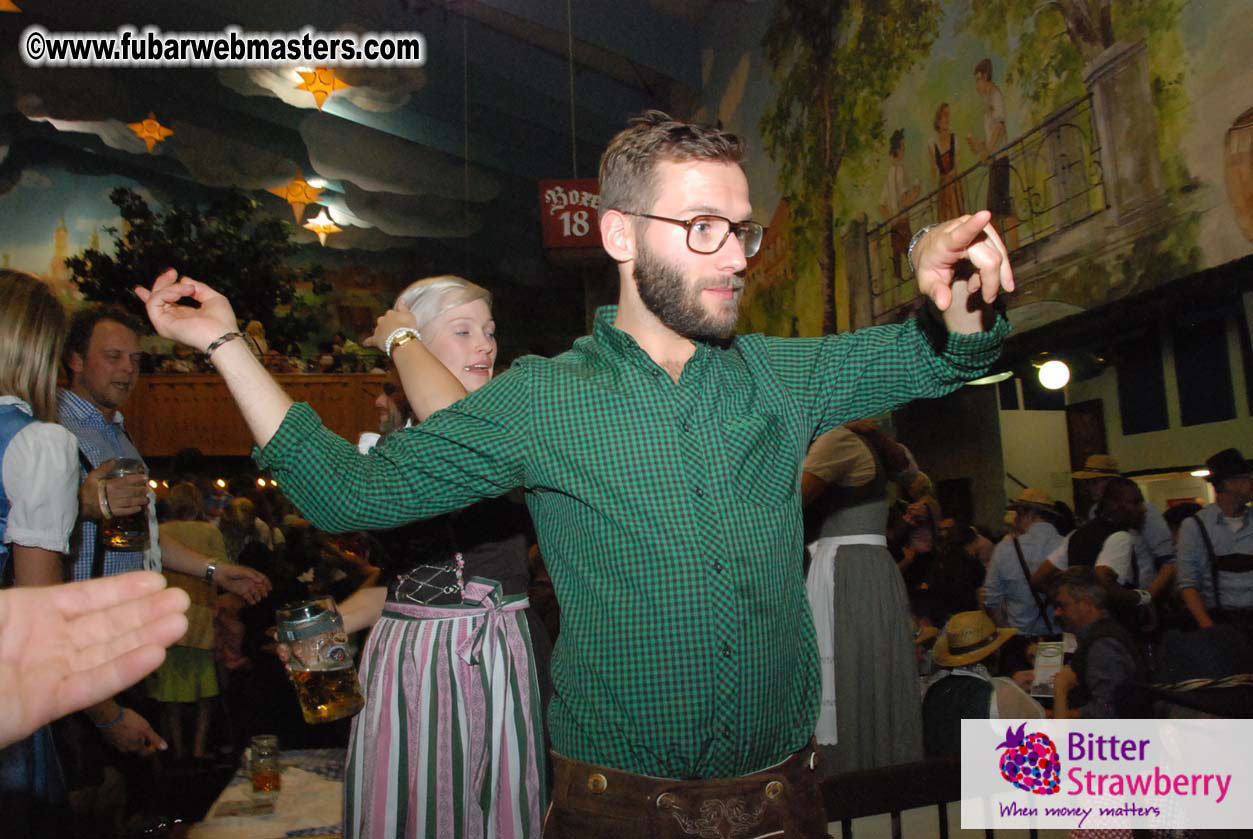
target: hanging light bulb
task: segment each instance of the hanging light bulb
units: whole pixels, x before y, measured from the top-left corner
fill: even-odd
[[[1058,390],[1064,387],[1070,381],[1070,369],[1065,363],[1059,360],[1050,360],[1041,365],[1038,372],[1038,378],[1041,385],[1045,388],[1051,390]]]

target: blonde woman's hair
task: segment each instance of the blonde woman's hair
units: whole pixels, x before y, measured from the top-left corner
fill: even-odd
[[[475,300],[483,300],[490,309],[491,305],[491,295],[486,289],[461,277],[453,275],[440,275],[421,279],[408,286],[397,296],[397,303],[402,303],[414,315],[419,331],[423,330],[429,323],[448,310]]]
[[[31,275],[6,269],[0,271],[0,393],[15,396],[27,402],[36,418],[45,421],[56,421],[57,411],[56,383],[58,364],[67,329],[66,313],[47,285]]]

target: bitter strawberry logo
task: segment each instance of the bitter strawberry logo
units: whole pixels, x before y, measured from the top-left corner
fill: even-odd
[[[1059,792],[1060,780],[1060,763],[1056,746],[1046,734],[1033,732],[1024,736],[1026,722],[1017,729],[1007,728],[1005,740],[995,748],[1004,750],[1001,755],[999,765],[1002,777],[1018,788],[1038,795],[1051,795]]]

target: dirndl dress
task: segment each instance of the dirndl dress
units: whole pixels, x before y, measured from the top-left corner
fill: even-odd
[[[477,577],[465,581],[461,604],[426,605],[389,598],[365,645],[359,670],[366,704],[354,720],[345,775],[344,837],[360,839],[480,839],[540,837],[546,798],[546,770],[540,694],[525,610],[528,604],[525,595],[504,596],[497,582]]]

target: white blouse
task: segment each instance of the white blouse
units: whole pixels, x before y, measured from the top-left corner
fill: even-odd
[[[76,437],[59,424],[37,421],[28,425],[16,434],[4,453],[2,467],[3,489],[11,505],[3,536],[4,543],[40,548],[59,553],[67,553],[71,534],[77,518],[78,508],[79,468]],[[0,405],[15,405],[28,414],[32,413],[28,404],[14,395],[0,396]]]

